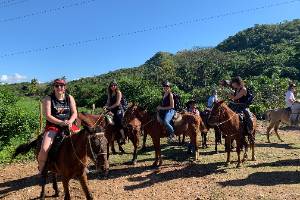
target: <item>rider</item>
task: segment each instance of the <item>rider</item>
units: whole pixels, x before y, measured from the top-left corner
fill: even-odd
[[[212,90],[211,95],[208,99],[207,108],[206,108],[209,112],[212,108],[214,103],[218,102],[217,90]]]
[[[196,115],[200,115],[200,113],[198,109],[196,107],[196,101],[195,100],[191,100],[186,103],[187,109],[187,111],[192,113]]]
[[[244,117],[246,124],[246,128],[248,133],[251,134],[253,129],[253,123],[251,119],[251,113],[248,107],[249,107],[248,103],[247,94],[247,89],[245,86],[244,82],[241,77],[237,76],[238,77],[233,78],[231,82],[232,87],[236,90],[235,91],[234,95],[230,94],[229,97],[234,103],[233,110],[238,113],[244,113]]]
[[[122,99],[122,94],[120,90],[116,81],[114,79],[109,85],[107,91],[108,96],[106,105],[106,109],[110,111],[114,114],[113,116],[113,120],[115,123],[115,125],[118,129],[121,135],[121,139],[120,137],[119,142],[121,144],[123,144],[125,143],[125,135],[124,130],[122,124],[122,120],[124,116],[124,109],[121,103]]]
[[[293,104],[296,100],[295,97],[296,85],[292,83],[291,83],[288,88],[288,90],[285,94],[285,100],[287,108],[286,108],[290,113],[291,109],[291,108]]]
[[[52,145],[55,138],[56,134],[60,133],[66,129],[75,132],[79,131],[79,128],[74,125],[73,123],[77,117],[77,110],[75,101],[72,95],[66,94],[66,81],[63,79],[55,79],[53,83],[53,91],[50,96],[45,97],[43,101],[43,108],[46,118],[46,125],[43,137],[42,143],[38,157],[38,168],[40,172],[42,172],[48,157],[48,153]]]
[[[167,132],[169,136],[168,141],[171,142],[175,141],[175,137],[173,125],[172,127],[171,122],[175,114],[175,110],[174,108],[175,106],[174,99],[173,95],[171,91],[171,85],[168,81],[164,81],[162,84],[164,93],[163,96],[161,105],[158,106],[157,109],[159,116],[162,122],[165,126],[167,130]]]

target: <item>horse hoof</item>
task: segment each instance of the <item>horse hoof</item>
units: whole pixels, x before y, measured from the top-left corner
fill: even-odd
[[[241,164],[239,162],[236,167],[237,168],[241,168]]]
[[[282,142],[284,142],[284,140],[279,140]]]
[[[250,160],[252,161],[256,161],[256,157],[254,157]]]

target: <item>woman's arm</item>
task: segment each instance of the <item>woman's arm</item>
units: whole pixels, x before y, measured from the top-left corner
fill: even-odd
[[[246,95],[247,94],[247,90],[244,88],[242,89],[234,96],[235,95],[230,95],[229,98],[231,98],[233,100],[237,100]]]
[[[76,103],[73,97],[74,96],[69,95],[70,101],[71,116],[69,120],[68,120],[70,123],[71,124],[74,122],[77,117],[77,110]]]
[[[51,115],[51,99],[48,95],[45,99],[44,97],[43,103],[43,107],[44,113],[46,117],[46,120],[50,122],[61,126],[65,125],[65,123],[63,121],[56,118]]]
[[[120,106],[121,102],[122,94],[119,90],[117,93],[117,98],[116,103],[109,107],[109,109],[112,109],[117,107]]]

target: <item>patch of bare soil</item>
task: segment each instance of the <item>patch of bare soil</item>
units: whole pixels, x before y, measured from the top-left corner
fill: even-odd
[[[279,132],[285,142],[278,142],[276,136],[272,135],[270,144],[266,143],[266,137],[264,134],[266,127],[261,123],[259,127],[259,132],[257,136],[257,145],[256,149],[257,161],[248,161],[243,164],[241,168],[237,169],[235,163],[225,167],[226,154],[225,156],[223,145],[218,145],[222,152],[218,154],[214,154],[213,137],[214,134],[210,134],[210,145],[208,149],[201,150],[201,159],[197,162],[190,162],[190,158],[186,153],[186,147],[178,146],[168,146],[163,139],[163,146],[164,164],[160,169],[152,169],[151,166],[154,156],[151,141],[148,140],[148,150],[139,154],[139,163],[135,166],[123,164],[131,159],[130,154],[112,156],[110,175],[107,179],[99,178],[98,174],[92,172],[88,174],[89,180],[89,185],[95,199],[168,199],[172,200],[179,199],[279,199],[300,199],[300,130],[290,129],[285,128]],[[34,199],[39,196],[40,190],[36,180],[37,166],[36,161],[26,163],[18,163],[5,166],[0,170],[0,198],[7,199]],[[83,193],[77,180],[72,180],[70,185],[71,197],[74,199],[85,199]],[[61,194],[59,198],[55,198],[49,197],[55,193],[49,183],[47,186],[47,193],[48,199],[63,199],[63,191],[62,184],[59,183]],[[126,151],[130,152],[132,148],[131,144],[126,144]],[[231,160],[236,161],[236,155],[233,151]]]

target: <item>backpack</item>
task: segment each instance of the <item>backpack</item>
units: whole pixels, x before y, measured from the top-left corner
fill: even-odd
[[[251,88],[247,88],[247,92],[246,99],[247,97],[246,103],[248,106],[252,104],[254,100],[254,94],[252,89]]]
[[[128,103],[124,95],[122,93],[121,101],[121,105],[124,111],[126,111],[128,107]]]
[[[173,94],[174,104],[174,108],[177,112],[178,111],[181,109],[181,103],[180,96],[176,93],[171,93]]]

